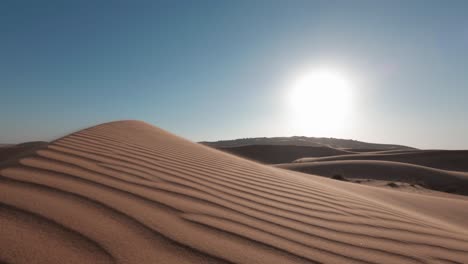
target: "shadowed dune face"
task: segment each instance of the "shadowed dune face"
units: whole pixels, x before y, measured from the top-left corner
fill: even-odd
[[[22,156],[30,154],[35,150],[46,146],[47,142],[38,141],[36,142],[28,142],[15,145],[0,145],[0,167],[5,166],[10,160],[14,160]]]
[[[307,173],[329,177],[339,175],[347,179],[367,179],[391,181],[404,182],[406,183],[420,185],[426,188],[434,190],[464,195],[468,195],[468,173],[449,171],[437,169],[411,164],[398,162],[371,160],[340,160],[336,161],[328,161],[295,163],[275,165],[278,167]]]
[[[252,160],[268,164],[287,163],[303,157],[319,157],[339,155],[350,154],[351,152],[341,150],[328,147],[295,146],[291,145],[247,145],[249,146],[231,147],[227,147],[219,148],[220,150]]]
[[[468,150],[398,150],[396,151],[382,151],[370,153],[355,154],[343,155],[339,156],[302,158],[295,161],[299,163],[304,162],[313,162],[345,160],[376,160],[400,162],[418,165],[445,170],[462,171],[468,171]]]
[[[11,263],[320,263],[468,263],[468,201],[405,194],[321,178],[262,165],[200,145],[182,139],[162,130],[139,121],[122,121],[100,125],[64,137],[0,170],[0,262]]]

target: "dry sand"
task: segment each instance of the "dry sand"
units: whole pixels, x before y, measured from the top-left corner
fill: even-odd
[[[0,171],[0,263],[271,263],[468,263],[468,201],[406,193],[332,180],[263,165],[187,141],[155,127],[138,121],[121,121],[96,126],[62,138],[15,161],[9,161]]]
[[[36,142],[29,142],[13,145],[15,144],[4,144],[0,145],[0,167],[1,167],[10,162],[10,160],[16,160],[22,156],[26,156],[32,153],[37,149],[41,148],[47,145],[47,142],[38,141]]]
[[[320,146],[321,147],[307,146],[281,145],[246,145],[248,146],[230,147],[222,147],[217,149],[245,158],[267,164],[275,164],[292,162],[300,158],[307,157],[321,157],[350,154],[354,153],[333,148]]]
[[[361,179],[385,181],[389,183],[394,182],[401,182],[409,184],[418,185],[433,190],[464,195],[468,195],[468,172],[451,171],[416,165],[408,163],[377,160],[358,160],[340,160],[277,164],[276,167],[318,175],[329,177],[340,176],[346,179]],[[374,185],[375,182],[362,181],[361,183]]]
[[[358,154],[338,155],[326,157],[319,157],[301,158],[296,160],[297,163],[308,162],[347,160],[378,160],[400,162],[424,166],[438,169],[468,172],[468,150],[397,150],[395,151],[391,150],[389,151],[385,151],[369,152]]]

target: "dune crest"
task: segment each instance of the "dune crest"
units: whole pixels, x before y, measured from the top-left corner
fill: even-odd
[[[0,169],[0,263],[248,263],[468,263],[468,224],[463,220],[468,218],[468,201],[406,194],[335,181],[262,165],[188,141],[141,121],[120,121],[95,126],[59,139]]]

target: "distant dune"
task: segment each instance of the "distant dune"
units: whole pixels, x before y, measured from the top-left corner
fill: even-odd
[[[380,160],[400,162],[413,164],[446,170],[461,171],[468,171],[468,150],[414,150],[410,151],[388,151],[369,153],[342,155],[339,156],[304,158],[299,159],[294,162],[318,162],[325,161],[348,160]]]
[[[349,150],[353,152],[358,152],[371,150],[375,151],[382,150],[390,150],[399,149],[414,150],[414,148],[400,145],[384,144],[370,143],[347,139],[327,138],[306,137],[295,136],[291,137],[273,137],[269,138],[265,137],[255,138],[246,138],[231,140],[224,140],[212,142],[199,142],[202,144],[217,148],[228,147],[236,147],[252,145],[278,145],[301,146],[322,147],[326,147],[338,149]]]
[[[299,146],[285,145],[246,145],[248,146],[230,147],[221,147],[217,149],[227,152],[252,160],[267,164],[284,163],[292,162],[297,159],[304,157],[319,157],[350,154],[354,154],[355,153],[342,150],[326,147]]]
[[[417,151],[417,149],[408,148],[404,148],[400,149],[400,148],[391,149],[385,150],[387,149],[364,149],[366,148],[360,149],[349,148],[347,149],[342,149],[351,153],[357,154],[362,153],[376,153],[374,154],[381,153],[399,153],[404,152]]]
[[[448,171],[411,164],[398,162],[371,160],[338,160],[336,161],[323,161],[317,162],[295,163],[277,165],[277,167],[303,172],[330,177],[339,175],[347,179],[366,179],[383,180],[391,182],[403,182],[422,186],[434,190],[465,195],[468,195],[468,173]]]
[[[464,200],[407,193],[333,180],[260,164],[183,139],[158,128],[139,121],[122,121],[103,124],[80,131],[33,150],[3,164],[0,173],[0,263],[276,263],[468,263],[468,201]]]
[[[8,160],[16,159],[20,156],[22,155],[26,155],[30,152],[47,145],[47,142],[37,141],[35,142],[29,142],[13,145],[15,144],[4,144],[0,145],[0,166],[1,168],[2,164],[8,162]]]

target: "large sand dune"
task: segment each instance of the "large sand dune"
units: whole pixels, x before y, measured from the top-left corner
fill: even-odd
[[[320,263],[468,263],[468,201],[462,200],[409,194],[332,180],[262,165],[191,142],[139,121],[121,121],[96,126],[62,138],[40,149],[4,164],[0,172],[0,263]]]

